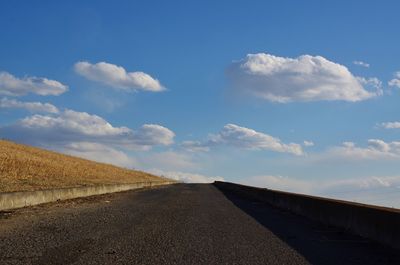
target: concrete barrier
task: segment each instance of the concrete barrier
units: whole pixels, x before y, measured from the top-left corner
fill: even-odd
[[[361,204],[344,201],[311,196],[291,193],[252,187],[232,183],[222,182],[215,182],[214,185],[223,191],[225,190],[240,196],[267,203],[275,207],[287,210],[325,224],[343,228],[351,232],[377,241],[390,246],[400,249],[400,210],[396,209]]]
[[[56,201],[103,194],[130,190],[149,187],[172,184],[177,183],[170,181],[162,181],[160,182],[143,182],[127,184],[100,185],[68,188],[61,188],[44,190],[21,192],[16,192],[0,193],[0,211],[18,208]]]

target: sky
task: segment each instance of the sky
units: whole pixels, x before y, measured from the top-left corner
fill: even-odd
[[[139,169],[188,182],[208,182],[222,180],[269,188],[400,208],[400,37],[398,33],[400,2],[394,1],[267,1],[6,1],[0,2],[0,137],[6,139],[129,168]]]

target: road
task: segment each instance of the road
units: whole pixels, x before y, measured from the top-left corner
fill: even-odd
[[[317,224],[295,215],[275,209],[266,205],[238,198],[228,193],[223,193],[211,184],[177,184],[172,186],[125,192],[65,201],[0,213],[0,264],[179,264],[368,264],[400,264],[400,256],[395,250],[346,233],[338,229]]]

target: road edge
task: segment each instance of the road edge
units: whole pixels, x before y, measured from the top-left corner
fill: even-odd
[[[329,225],[340,227],[352,233],[371,239],[398,249],[400,249],[400,210],[370,205],[356,203],[326,198],[273,190],[242,185],[234,183],[215,181],[214,185],[221,190],[226,190],[244,198],[248,198],[266,203],[274,207],[286,210],[313,220]]]
[[[91,196],[137,189],[151,187],[174,184],[178,182],[170,181],[161,181],[159,182],[142,182],[126,184],[117,184],[99,185],[79,187],[50,189],[33,191],[10,192],[4,193],[0,193],[0,211],[15,209],[30,206],[57,201]]]

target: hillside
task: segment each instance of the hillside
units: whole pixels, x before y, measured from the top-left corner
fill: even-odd
[[[25,191],[54,188],[84,186],[88,185],[103,184],[132,183],[150,181],[159,181],[164,179],[141,171],[126,169],[107,164],[95,162],[46,150],[41,149],[4,140],[0,140],[0,192]]]

